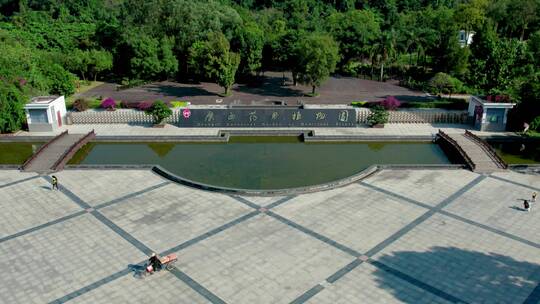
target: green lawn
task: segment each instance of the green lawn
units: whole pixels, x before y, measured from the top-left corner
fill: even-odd
[[[88,82],[84,85],[82,81],[80,86],[77,90],[76,88],[76,93],[66,98],[66,105],[70,105],[74,102],[77,97],[78,94],[84,93],[104,83],[105,82],[97,81],[92,81]]]

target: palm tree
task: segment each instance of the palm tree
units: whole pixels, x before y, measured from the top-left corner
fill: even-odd
[[[384,66],[389,60],[393,60],[397,53],[396,46],[397,48],[397,36],[395,31],[392,29],[383,34],[380,40],[373,45],[377,60],[380,64],[380,81],[383,81],[384,71]]]

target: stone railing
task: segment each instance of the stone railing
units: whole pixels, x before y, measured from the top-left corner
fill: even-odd
[[[411,110],[407,111],[389,111],[389,116],[388,123],[441,123],[464,124],[469,123],[468,113],[465,111],[430,110]],[[358,123],[363,124],[367,123],[367,119],[370,113],[370,109],[359,109],[357,113]]]
[[[152,124],[153,120],[152,116],[145,113],[146,112],[130,109],[117,109],[116,111],[96,110],[90,110],[82,112],[68,112],[68,120],[73,124]],[[173,114],[163,121],[167,123],[174,124],[178,122],[179,113],[177,110],[173,110]]]
[[[130,109],[119,109],[115,111],[97,110],[90,110],[82,112],[68,112],[68,120],[73,124],[152,124],[153,121],[152,116],[141,111]],[[463,111],[431,110],[410,110],[406,111],[389,111],[389,119],[388,123],[442,123],[465,124],[470,123],[467,112]],[[357,123],[362,124],[366,124],[371,110],[364,108],[356,109],[357,117]],[[177,124],[182,114],[179,109],[173,109],[173,114],[163,122],[173,124]]]

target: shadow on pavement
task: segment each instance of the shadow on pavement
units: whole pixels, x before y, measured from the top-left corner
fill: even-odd
[[[453,247],[433,247],[430,251],[426,252],[403,251],[379,257],[376,261],[397,270],[404,272],[411,277],[434,287],[446,294],[471,303],[536,303],[540,298],[540,288],[536,288],[540,280],[540,265],[516,260],[512,257],[491,253],[486,253],[464,250]],[[404,288],[403,284],[396,284],[396,276],[379,268],[375,273],[377,282],[381,288],[391,291],[395,298],[405,303],[417,303],[421,298],[411,298],[411,292],[404,292],[409,288]],[[414,282],[409,282],[417,286]]]

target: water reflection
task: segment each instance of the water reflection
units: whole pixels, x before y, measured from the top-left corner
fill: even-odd
[[[504,161],[510,164],[535,164],[540,163],[540,141],[522,141],[504,142],[490,141],[489,143],[492,145]]]
[[[4,164],[17,165],[23,164],[43,143],[39,143],[25,142],[22,143],[18,142],[7,142],[5,143],[0,143],[0,164]]]
[[[253,189],[272,189],[298,187],[329,182],[353,175],[373,164],[442,164],[450,163],[438,145],[427,143],[372,142],[366,143],[328,143],[320,144],[300,142],[297,138],[288,138],[283,142],[274,137],[253,139],[245,138],[234,139],[227,143],[93,143],[84,147],[75,156],[70,163],[75,164],[154,164],[159,165],[176,174],[195,181],[218,186]]]

